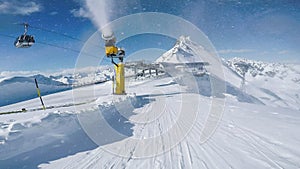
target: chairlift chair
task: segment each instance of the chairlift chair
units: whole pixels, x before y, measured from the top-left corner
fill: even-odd
[[[18,48],[28,48],[32,46],[35,42],[35,40],[33,36],[31,35],[27,35],[28,27],[29,25],[26,23],[24,23],[25,30],[23,35],[21,35],[18,37],[16,39],[14,43],[15,47]]]

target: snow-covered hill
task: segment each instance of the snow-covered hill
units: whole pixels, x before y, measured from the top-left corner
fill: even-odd
[[[101,67],[92,67],[84,68],[73,70],[67,70],[49,75],[44,74],[44,75],[39,74],[31,76],[22,76],[6,77],[2,77],[0,83],[0,92],[1,90],[0,99],[0,106],[4,106],[6,105],[23,101],[37,97],[36,89],[34,79],[37,79],[39,86],[42,95],[45,95],[57,92],[71,89],[73,87],[78,87],[86,85],[92,85],[92,84],[104,82],[111,79],[111,77],[113,74],[113,70],[107,66]]]

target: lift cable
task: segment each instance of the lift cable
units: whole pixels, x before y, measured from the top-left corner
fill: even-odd
[[[30,25],[29,24],[30,27],[37,30],[41,30],[42,31],[51,33],[66,37],[67,38],[82,42],[84,43],[84,41],[80,39],[66,34],[57,32],[53,30],[50,30],[43,28]]]
[[[43,28],[35,26],[29,25],[28,26],[30,27],[37,30],[41,30],[42,31],[51,33],[59,35],[73,40],[78,41],[84,44],[86,42],[81,39],[68,35],[64,33],[61,33],[56,31]],[[104,48],[104,47],[93,44],[93,46],[102,48],[103,50]]]
[[[57,45],[48,43],[41,41],[37,41],[36,43],[44,45],[47,45],[53,47],[62,49],[70,51],[76,53],[81,53],[85,55],[90,56],[97,58],[99,58],[99,56],[93,55],[85,52],[81,52],[81,51],[70,48]],[[0,36],[2,36],[10,38],[15,39],[15,37],[11,35],[8,35],[0,33]]]

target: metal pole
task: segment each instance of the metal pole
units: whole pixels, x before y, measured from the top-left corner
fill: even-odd
[[[35,79],[35,83],[38,95],[40,99],[43,109],[44,110],[46,110],[44,103],[41,96],[40,90],[38,86],[38,84],[36,78]]]
[[[114,95],[115,91],[115,76],[112,76],[112,92]]]

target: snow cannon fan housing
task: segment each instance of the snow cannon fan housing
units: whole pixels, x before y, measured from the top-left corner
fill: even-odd
[[[109,34],[102,34],[102,38],[105,42],[105,48],[106,56],[112,58],[116,57],[117,58],[123,58],[125,54],[125,51],[116,47],[115,42],[116,44],[116,38],[113,33]]]
[[[102,38],[105,42],[105,48],[106,56],[108,57],[112,57],[117,56],[118,52],[118,48],[115,46],[116,40],[116,39],[113,33],[108,35],[102,34]]]

